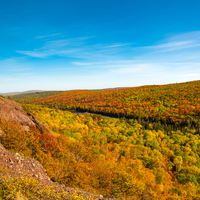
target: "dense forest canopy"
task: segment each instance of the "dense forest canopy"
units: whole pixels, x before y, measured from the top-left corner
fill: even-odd
[[[94,113],[107,115],[117,117],[123,117],[133,119],[137,119],[139,123],[142,123],[147,128],[152,128],[157,130],[161,127],[167,131],[172,129],[175,130],[181,130],[184,132],[186,127],[195,129],[196,133],[199,133],[200,123],[199,119],[200,111],[200,81],[195,81],[186,83],[163,85],[155,85],[121,89],[101,90],[79,90],[62,92],[45,98],[36,98],[33,96],[32,98],[16,99],[22,103],[38,104],[45,105],[52,108],[58,108],[64,110],[88,111]]]
[[[84,90],[63,92],[53,95],[39,98],[34,95],[16,99],[22,103],[25,110],[33,114],[45,125],[53,132],[53,136],[40,133],[24,133],[18,129],[16,134],[16,129],[10,125],[9,131],[7,122],[1,123],[1,129],[8,132],[7,137],[0,138],[0,142],[8,149],[14,152],[19,152],[23,155],[35,158],[43,165],[52,180],[73,187],[86,190],[90,192],[118,199],[193,199],[197,200],[200,196],[200,137],[199,133],[200,121],[200,81],[177,84],[146,86],[130,88],[107,90]],[[75,114],[65,110],[88,111],[91,113]],[[111,117],[105,117],[99,114],[110,116]]]

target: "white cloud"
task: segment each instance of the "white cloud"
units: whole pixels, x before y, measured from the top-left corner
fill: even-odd
[[[90,43],[90,37],[82,38],[76,38],[61,40],[55,40],[45,43],[42,48],[31,51],[19,51],[17,52],[27,56],[41,58],[48,60],[47,58],[53,56],[57,56],[66,61],[55,66],[57,67],[52,67],[59,77],[59,78],[52,82],[57,83],[61,83],[66,86],[61,87],[71,87],[66,89],[85,88],[97,88],[121,86],[133,86],[143,84],[159,84],[188,81],[200,78],[200,31],[188,33],[181,34],[167,38],[153,45],[144,47],[137,47],[133,48],[131,43],[96,44]],[[40,79],[43,80],[49,80],[45,77]],[[65,60],[65,57],[70,57],[70,59]]]
[[[36,51],[15,51],[18,53],[26,55],[32,57],[41,58],[45,58],[51,55],[52,55],[52,53],[43,51],[44,52]]]
[[[93,62],[104,62],[119,59],[119,57],[133,60],[137,58],[133,56],[137,53],[140,60],[144,60],[149,59],[150,61],[153,59],[161,61],[166,62],[167,59],[172,59],[172,63],[174,58],[179,59],[185,59],[195,55],[197,59],[199,59],[200,47],[200,31],[195,31],[197,32],[192,32],[178,35],[167,38],[157,44],[149,46],[137,47],[131,47],[134,43],[123,43],[103,44],[99,43],[91,44],[89,39],[95,36],[87,37],[83,37],[67,39],[59,40],[53,40],[46,43],[41,48],[30,51],[16,51],[16,52],[27,56],[41,58],[47,58],[52,56],[65,57],[70,57],[76,59],[83,59],[85,62],[80,62],[74,61],[74,65],[93,65]]]
[[[33,73],[18,73],[14,75],[18,76],[29,76],[35,74]]]
[[[0,60],[0,72],[2,71],[13,72],[17,72],[26,71],[30,70],[30,66],[29,64],[24,62],[24,58],[18,57],[14,57],[16,58],[12,58],[4,59]]]
[[[188,40],[200,40],[200,30],[196,31],[188,32],[185,33],[177,34],[173,36],[170,37],[170,40],[177,41],[186,40],[190,39]]]
[[[182,34],[179,34],[168,38],[160,42],[161,43],[156,45],[150,46],[143,47],[146,48],[154,50],[158,50],[162,52],[174,51],[188,49],[199,47],[200,47],[200,31],[196,31],[194,32],[190,32]]]
[[[73,65],[84,66],[91,66],[104,65],[108,64],[110,61],[105,61],[101,62],[72,62]]]
[[[68,57],[79,58],[88,59],[101,58],[102,60],[102,57],[107,58],[118,53],[128,45],[131,43],[124,43],[104,44],[90,44],[90,42],[88,42],[89,39],[95,37],[93,36],[89,37],[83,37],[75,38],[60,40],[54,40],[46,42],[43,47],[39,48],[40,49],[35,49],[32,51],[15,51],[18,53],[32,57],[43,58],[47,58],[53,56]]]
[[[162,51],[163,52],[172,51],[181,50],[189,48],[198,47],[200,46],[200,43],[195,43],[195,41],[178,41],[174,42],[170,42],[166,43],[153,46],[146,47],[149,48]]]
[[[62,33],[55,33],[57,34],[52,34],[41,36],[34,37],[38,39],[48,37],[52,37],[60,35],[62,35]]]
[[[111,48],[120,47],[132,44],[133,43],[125,43],[123,44],[115,44],[107,46],[104,47],[106,48]]]

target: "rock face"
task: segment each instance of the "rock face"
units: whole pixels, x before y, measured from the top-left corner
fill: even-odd
[[[58,191],[65,191],[67,194],[70,193],[76,192],[85,199],[89,197],[100,200],[106,199],[102,196],[94,195],[84,191],[77,191],[73,188],[70,188],[51,181],[43,167],[37,160],[20,156],[17,152],[16,154],[10,152],[3,147],[0,142],[0,167],[7,168],[9,173],[8,176],[15,177],[27,176],[31,176],[39,181],[42,185],[51,186]],[[10,121],[15,124],[20,124],[24,131],[31,131],[31,127],[35,127],[41,131],[47,133],[52,134],[45,126],[41,124],[37,118],[31,114],[24,111],[19,104],[13,102],[7,99],[0,97],[0,117]],[[0,129],[0,137],[3,136],[3,132]],[[114,199],[108,199],[111,200],[116,200]],[[0,179],[1,181],[1,176]]]
[[[17,152],[16,154],[11,153],[8,151],[0,144],[0,166],[5,167],[11,172],[13,173],[14,171],[18,176],[22,176],[25,173],[30,176],[36,177],[38,180],[44,184],[51,185],[52,183],[47,175],[45,171],[39,162],[33,159],[20,156]]]
[[[10,100],[0,97],[0,118],[3,118],[10,121],[15,124],[17,123],[21,125],[23,131],[30,131],[30,127],[35,127],[41,131],[41,132],[45,132],[51,134],[52,134],[48,128],[41,124],[37,118],[31,114],[30,113],[26,113],[21,107],[20,105]]]
[[[67,194],[76,192],[77,194],[81,196],[85,199],[89,199],[87,198],[90,197],[96,200],[104,200],[103,196],[99,195],[94,195],[90,193],[83,191],[78,191],[73,188],[67,187],[64,185],[59,184],[51,181],[43,167],[37,160],[20,156],[18,153],[15,154],[8,151],[3,147],[1,143],[0,144],[0,167],[6,168],[8,170],[8,174],[7,175],[11,177],[18,177],[27,176],[32,177],[36,179],[43,185],[52,187],[58,192],[64,191]],[[66,200],[69,199],[66,196]],[[114,199],[109,199],[111,200],[116,200]],[[108,199],[104,199],[107,200],[109,200]],[[0,179],[1,181],[1,176]]]

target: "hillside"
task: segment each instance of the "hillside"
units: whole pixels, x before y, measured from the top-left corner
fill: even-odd
[[[157,130],[161,128],[167,131],[170,129],[177,130],[182,130],[183,132],[188,128],[195,129],[196,133],[200,133],[200,123],[199,119],[200,111],[200,81],[192,81],[194,82],[181,83],[177,84],[144,86],[139,87],[110,90],[81,90],[64,92],[44,98],[37,99],[25,98],[20,100],[21,103],[26,103],[46,105],[51,108],[58,108],[64,110],[89,111],[89,112],[116,117],[122,117],[139,120],[137,121],[143,124],[147,129],[152,127]]]
[[[73,188],[70,188],[52,181],[50,179],[42,165],[37,161],[43,159],[43,163],[45,162],[48,155],[48,151],[47,149],[55,143],[55,139],[51,131],[46,126],[42,125],[38,119],[33,115],[24,111],[19,104],[16,103],[5,98],[0,97],[0,199],[72,199],[78,199],[82,200],[87,199],[103,199],[103,196],[98,196],[82,191],[78,191]]]
[[[43,91],[45,92],[39,91],[41,92],[24,93],[13,95],[12,98],[13,99],[16,101],[20,101],[24,99],[29,100],[29,99],[32,100],[34,99],[35,100],[43,98],[54,95],[58,94],[62,91]]]
[[[15,92],[3,93],[0,95],[7,96],[11,96],[25,94],[34,93],[38,92],[36,93],[41,92],[45,92],[42,90],[28,90],[30,91],[19,92]]]
[[[113,197],[117,199],[146,199],[164,200],[173,199],[199,199],[200,195],[200,146],[199,123],[199,81],[185,83],[157,86],[146,86],[134,88],[128,88],[113,90],[93,91],[87,90],[65,92],[45,98],[35,100],[27,99],[20,100],[24,103],[32,103],[22,105],[26,111],[36,116],[53,134],[54,138],[46,136],[39,136],[39,140],[29,142],[38,148],[43,150],[34,154],[47,171],[50,178],[65,185],[108,197]],[[117,116],[114,118],[109,118],[96,114],[90,114],[78,115],[64,110],[67,109],[73,109],[101,113],[112,116]],[[22,152],[30,157],[29,147]],[[119,115],[115,114],[120,111]]]
[[[20,124],[21,127],[23,131],[30,131],[35,129],[41,132],[42,133],[46,133],[52,135],[52,134],[45,126],[41,124],[37,118],[30,113],[26,113],[21,107],[19,104],[17,104],[14,102],[4,98],[0,97],[0,118],[2,118],[8,120],[12,123],[16,124]]]

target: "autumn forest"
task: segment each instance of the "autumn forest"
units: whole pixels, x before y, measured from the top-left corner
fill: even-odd
[[[49,128],[53,135],[37,132],[24,132],[15,125],[1,120],[0,127],[6,133],[6,137],[0,137],[0,142],[11,152],[17,152],[26,157],[34,158],[42,164],[51,180],[74,188],[101,195],[108,198],[132,200],[136,199],[153,200],[187,199],[196,200],[200,199],[200,80],[191,82],[162,85],[150,85],[138,87],[97,90],[76,90],[61,92],[42,92],[12,96],[12,100],[20,103],[25,111],[36,116],[40,122]]]

